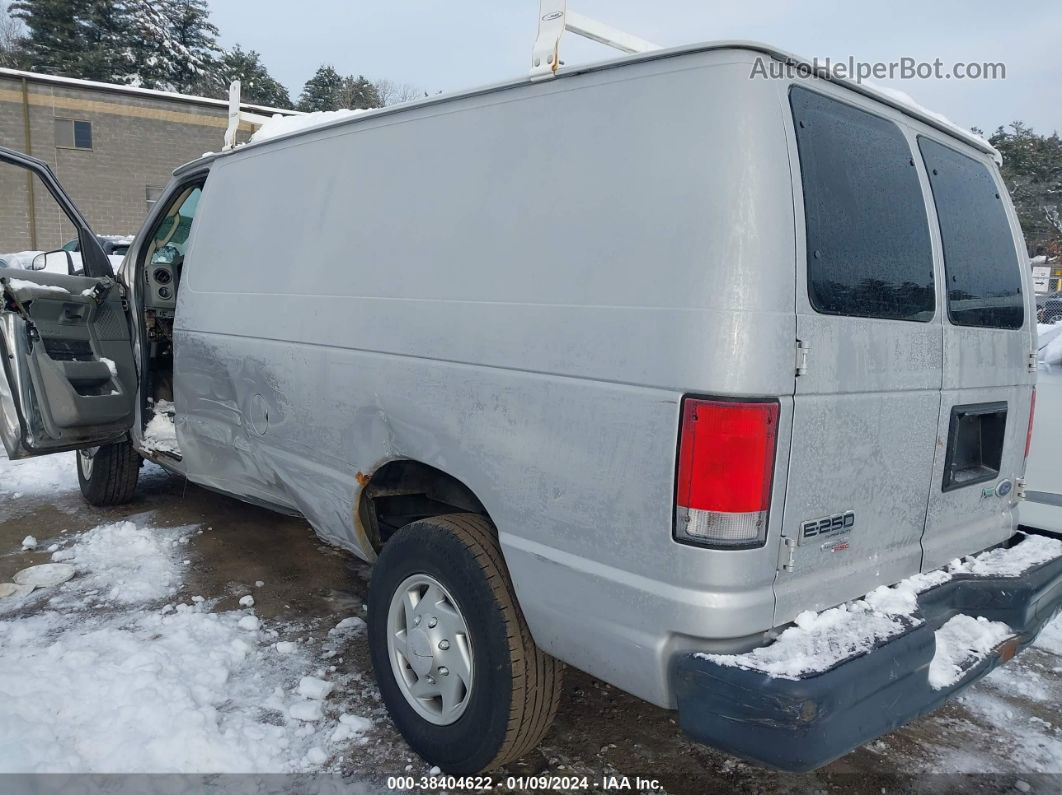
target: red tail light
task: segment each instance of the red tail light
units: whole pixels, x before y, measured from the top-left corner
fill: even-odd
[[[1033,429],[1036,401],[1036,389],[1034,385],[1031,396],[1030,410],[1025,448],[1025,458],[1027,459],[1030,451]]]
[[[777,402],[750,402],[686,399],[682,406],[676,496],[676,538],[714,546],[738,547],[759,545],[765,542],[775,459],[779,406]]]

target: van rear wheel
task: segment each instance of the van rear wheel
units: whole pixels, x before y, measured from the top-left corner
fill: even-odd
[[[369,650],[385,705],[401,734],[417,754],[451,774],[468,775],[486,771],[515,760],[535,747],[551,725],[561,693],[563,665],[536,647],[517,604],[491,523],[476,514],[454,514],[418,521],[403,527],[387,542],[374,569],[369,595]]]
[[[141,458],[129,441],[115,444],[83,449],[76,451],[79,486],[86,501],[95,506],[107,506],[127,503],[133,498],[137,483]]]

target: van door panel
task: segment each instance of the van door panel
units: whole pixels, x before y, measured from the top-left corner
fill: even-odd
[[[861,596],[883,584],[890,584],[919,571],[930,483],[934,467],[943,362],[941,305],[933,287],[939,278],[920,171],[912,157],[912,137],[890,112],[828,86],[817,92],[794,85],[788,97],[798,232],[796,275],[796,338],[808,349],[806,370],[795,378],[792,441],[782,527],[785,543],[775,584],[777,625],[791,621],[803,610],[819,610]]]
[[[943,323],[944,354],[941,410],[937,433],[938,442],[923,542],[925,571],[1006,540],[1015,531],[1018,483],[1023,471],[1025,442],[1035,373],[1029,371],[1029,355],[1035,348],[1034,313],[1026,297],[1031,295],[1028,269],[1018,265],[1024,261],[1024,242],[996,167],[984,156],[973,157],[921,135],[917,141],[929,178],[931,202],[940,231],[943,262],[948,288]],[[954,407],[1000,404],[1007,408],[1001,455],[996,439],[977,439],[976,447],[995,445],[999,467],[995,476],[972,479],[965,485],[944,489]]]
[[[65,193],[46,162],[0,146],[0,165],[23,170],[44,189],[77,232],[84,276],[0,267],[0,354],[4,375],[0,389],[0,436],[10,459],[112,443],[124,437],[133,422],[137,378],[125,301],[108,260],[83,216]]]
[[[133,412],[136,378],[131,349],[130,334],[117,285],[107,279],[98,303],[92,292],[100,282],[96,278],[0,269],[0,283],[3,287],[4,304],[0,314],[0,342],[7,382],[0,405],[5,449],[12,458],[95,445],[119,438],[128,430]]]
[[[798,335],[811,343],[808,373],[797,378],[788,486],[783,519],[783,535],[796,541],[792,571],[781,571],[776,582],[777,607],[776,624],[791,620],[802,610],[821,609],[864,594],[881,584],[890,584],[919,570],[928,485],[932,474],[940,399],[939,374],[942,357],[939,325],[905,324],[897,335],[894,321],[827,317],[804,311],[797,315]],[[836,532],[801,533],[803,524],[852,513],[852,518]]]

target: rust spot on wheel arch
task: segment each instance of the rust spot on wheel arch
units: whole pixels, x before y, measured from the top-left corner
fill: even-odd
[[[364,488],[368,483],[371,477],[358,470],[355,476],[355,478],[359,485]]]

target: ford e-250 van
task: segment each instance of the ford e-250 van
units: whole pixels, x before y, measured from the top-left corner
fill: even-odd
[[[180,167],[115,275],[84,220],[43,162],[4,149],[2,160],[33,172],[80,230],[84,276],[2,270],[3,440],[12,457],[77,450],[83,494],[95,505],[130,499],[142,457],[209,488],[306,518],[323,538],[375,564],[369,599],[370,649],[385,704],[412,748],[450,773],[484,771],[519,757],[542,739],[556,710],[565,662],[667,709],[693,737],[783,770],[810,770],[936,706],[1030,642],[1062,603],[1062,543],[1016,532],[1015,516],[1032,418],[1035,328],[1022,236],[989,145],[873,90],[827,77],[756,79],[755,59],[796,60],[760,44],[724,43],[667,50],[378,111],[236,148]],[[943,669],[936,638],[957,620],[995,629],[989,643]]]

